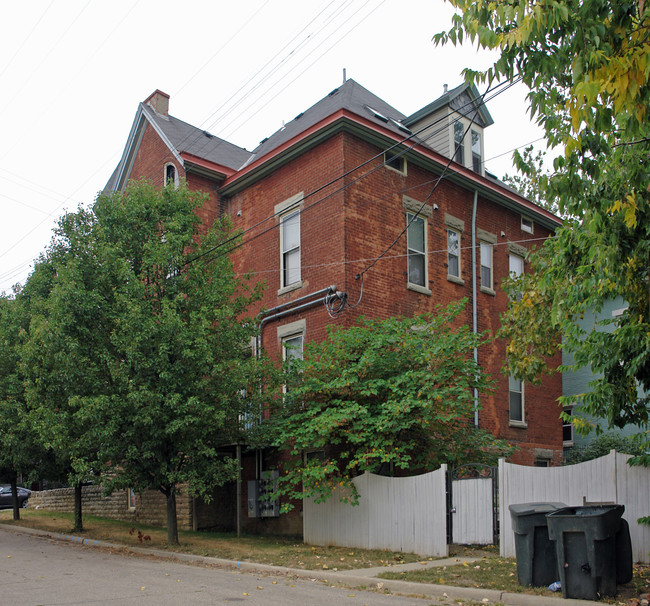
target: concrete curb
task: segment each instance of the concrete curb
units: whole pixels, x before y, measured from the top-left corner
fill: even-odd
[[[322,581],[329,584],[336,584],[356,589],[387,590],[397,595],[411,595],[442,599],[484,602],[495,604],[500,603],[510,606],[601,606],[598,602],[557,597],[551,597],[466,587],[449,586],[384,579],[374,576],[374,572],[383,572],[393,569],[407,570],[406,565],[385,567],[380,570],[376,568],[343,571],[307,570],[240,561],[227,560],[218,558],[153,549],[127,546],[76,536],[5,524],[0,524],[0,530],[45,537],[91,547],[100,547],[132,552],[139,555],[150,555],[180,562],[205,564],[255,574],[264,574]]]

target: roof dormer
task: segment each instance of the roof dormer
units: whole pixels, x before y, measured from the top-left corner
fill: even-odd
[[[443,95],[433,102],[403,120],[402,124],[413,132],[418,134],[418,138],[424,141],[427,146],[482,175],[484,174],[484,128],[493,124],[493,120],[475,86],[465,83],[449,91],[446,85]]]

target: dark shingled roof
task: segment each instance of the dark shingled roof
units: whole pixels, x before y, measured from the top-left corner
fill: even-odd
[[[254,157],[258,158],[270,152],[339,110],[344,109],[354,113],[397,133],[403,138],[410,133],[400,128],[400,121],[406,116],[397,110],[350,78],[341,86],[331,92],[325,97],[259,144],[253,152]]]
[[[143,104],[143,109],[147,115],[161,130],[179,153],[185,152],[214,163],[236,170],[240,168],[250,157],[251,153],[242,148],[171,116],[160,116],[150,106]]]

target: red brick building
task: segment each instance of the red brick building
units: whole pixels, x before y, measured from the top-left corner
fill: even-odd
[[[106,187],[110,190],[123,189],[128,179],[144,177],[162,186],[167,180],[186,179],[189,187],[210,194],[200,216],[209,223],[222,212],[229,215],[235,227],[244,231],[243,244],[230,253],[237,273],[250,272],[268,285],[259,309],[265,309],[259,344],[273,356],[298,355],[305,341],[324,339],[327,324],[352,325],[359,315],[381,317],[418,314],[466,296],[465,322],[480,332],[495,333],[508,300],[500,285],[510,272],[524,272],[526,251],[550,235],[560,220],[510,189],[483,169],[484,130],[493,122],[474,87],[463,84],[411,116],[405,116],[350,79],[249,152],[169,116],[169,97],[158,90],[140,105],[120,164]],[[478,352],[479,363],[497,380],[495,392],[483,397],[475,423],[520,447],[512,461],[532,465],[556,465],[562,461],[562,425],[556,400],[561,393],[561,377],[545,378],[540,386],[524,385],[501,374],[506,344],[496,341]],[[244,479],[260,478],[267,465],[264,452],[244,454]],[[331,285],[342,295],[332,297],[335,308],[346,300],[356,305],[331,318],[322,302]],[[296,530],[295,520],[271,520],[280,531]],[[240,505],[246,507],[246,483]]]

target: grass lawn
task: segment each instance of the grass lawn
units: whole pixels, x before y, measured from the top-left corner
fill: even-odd
[[[562,592],[554,593],[543,587],[526,587],[518,584],[515,558],[500,558],[496,548],[490,547],[487,554],[482,555],[481,560],[474,562],[465,562],[462,557],[476,556],[481,554],[481,550],[468,551],[465,547],[458,549],[455,557],[461,562],[457,565],[416,571],[386,572],[378,575],[382,578],[434,584],[491,589],[503,591],[561,597]],[[630,600],[637,599],[641,593],[650,592],[650,565],[634,565],[634,579],[629,583],[619,587],[619,594],[614,597],[606,598],[602,601],[617,604],[627,604]],[[450,554],[457,547],[450,546]]]
[[[331,570],[344,570],[418,561],[422,558],[415,554],[396,553],[382,550],[368,550],[339,547],[317,547],[305,545],[297,538],[246,536],[238,538],[233,533],[222,533],[179,531],[180,546],[169,546],[167,542],[167,532],[165,528],[139,525],[135,526],[131,523],[85,515],[83,519],[84,529],[82,536],[128,546],[149,547],[239,561],[245,561],[312,570],[320,569]],[[13,524],[65,534],[72,534],[73,514],[25,509],[20,511],[21,520],[13,522],[11,510],[0,510],[0,523]]]

